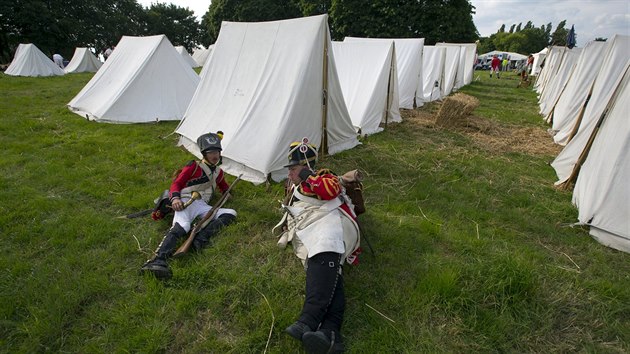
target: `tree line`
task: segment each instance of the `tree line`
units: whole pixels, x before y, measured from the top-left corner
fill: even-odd
[[[536,53],[550,45],[557,45],[562,46],[566,44],[566,40],[569,30],[565,28],[566,24],[566,20],[559,22],[555,30],[551,33],[552,27],[551,23],[535,27],[532,21],[528,21],[523,27],[521,22],[517,25],[513,23],[507,32],[505,24],[500,27],[497,32],[487,37],[480,38],[479,48],[478,49],[479,53],[485,53],[496,50],[525,54]]]
[[[165,34],[174,45],[182,45],[191,50],[198,44],[202,29],[200,24],[194,15],[193,11],[170,4],[157,3],[145,8],[133,0],[72,0],[62,1],[40,0],[10,0],[0,0],[0,63],[10,62],[19,43],[33,43],[48,56],[57,53],[68,59],[72,56],[76,47],[90,47],[100,52],[117,43],[123,35],[142,36]]]
[[[76,47],[90,47],[99,52],[118,42],[123,35],[138,36],[165,34],[174,45],[182,45],[190,51],[198,45],[208,46],[216,41],[222,21],[250,22],[279,20],[328,13],[332,39],[341,40],[346,36],[375,37],[424,38],[427,45],[443,42],[474,42],[479,36],[473,21],[474,8],[468,0],[375,0],[371,1],[355,0],[213,0],[201,21],[198,21],[191,10],[174,5],[157,2],[146,9],[134,0],[68,0],[64,1],[38,0],[6,0],[0,0],[0,63],[10,62],[19,43],[34,43],[47,55],[58,53],[67,58],[71,57]]]
[[[343,40],[344,36],[367,37],[424,38],[427,45],[443,42],[462,42],[469,43],[479,40],[479,54],[499,50],[525,54],[534,53],[550,45],[564,45],[568,32],[566,20],[559,22],[553,33],[551,23],[537,27],[531,22],[514,24],[507,31],[505,24],[489,37],[480,37],[472,19],[475,9],[468,0],[305,0],[213,0],[201,21],[197,20],[192,10],[171,4],[157,2],[146,8],[138,4],[137,0],[68,0],[64,2],[45,0],[0,0],[0,63],[9,63],[19,43],[34,43],[46,54],[58,53],[67,58],[71,57],[76,47],[90,47],[99,52],[117,43],[123,35],[138,36],[165,34],[174,45],[181,45],[191,51],[199,45],[208,46],[216,41],[222,21],[251,22],[279,20],[328,13],[331,35],[334,40]]]
[[[214,42],[218,35],[222,21],[262,21],[277,20],[329,13],[329,22],[332,40],[343,40],[344,36],[396,38],[425,38],[425,43],[431,45],[440,42],[474,42],[479,36],[473,21],[474,8],[468,0],[374,0],[370,1],[356,0],[267,0],[213,0],[203,20],[203,26],[207,31],[207,41]]]

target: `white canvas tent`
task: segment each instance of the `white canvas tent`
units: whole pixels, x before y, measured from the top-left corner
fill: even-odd
[[[401,39],[345,37],[344,41],[394,41],[396,53],[399,90],[399,108],[413,109],[415,101],[417,107],[422,106],[424,101],[423,92],[417,92],[418,87],[422,88],[422,61],[424,42],[424,38],[405,38]]]
[[[193,68],[201,66],[192,58],[184,46],[175,46],[176,51],[180,54],[186,63],[187,63]]]
[[[219,130],[225,132],[222,143],[223,169],[233,175],[243,174],[242,178],[255,183],[263,183],[269,176],[278,182],[286,177],[286,164],[289,144],[305,137],[321,151],[325,149],[331,154],[354,147],[359,143],[344,101],[334,61],[326,15],[287,20],[256,23],[223,22],[212,54],[207,61],[199,86],[176,132],[181,135],[180,144],[197,156],[201,156],[195,142],[201,134]]]
[[[424,46],[423,57],[423,93],[425,102],[429,102],[441,99],[442,97],[440,88],[442,84],[446,52],[446,47],[430,46]]]
[[[628,99],[630,95],[630,72],[627,70],[622,81],[616,89],[609,105],[610,110],[601,123],[601,127],[596,131],[588,156],[583,164],[576,182],[573,194],[573,202],[578,208],[579,212],[578,219],[580,223],[590,226],[590,234],[599,242],[605,245],[625,252],[630,253],[630,156],[630,105]]]
[[[359,129],[361,135],[367,135],[383,131],[379,124],[398,122],[402,121],[398,105],[398,89],[395,48],[393,42],[371,42],[355,41],[353,42],[333,42],[334,57],[343,94],[353,125]]]
[[[591,92],[594,81],[599,71],[606,47],[606,42],[595,41],[591,41],[584,47],[574,70],[573,74],[567,83],[564,91],[553,108],[547,120],[552,122],[552,130],[554,133],[554,140],[556,143],[564,146],[567,142],[580,113],[583,109],[588,96]]]
[[[30,44],[19,44],[13,60],[5,72],[6,75],[35,77],[40,76],[55,76],[64,75],[64,71],[34,45],[34,44],[28,43]]]
[[[207,48],[203,47],[199,48],[196,48],[193,52],[192,58],[197,63],[197,67],[201,66],[202,67],[203,67],[208,57],[211,53],[214,47],[214,43],[213,45],[211,45]]]
[[[552,78],[547,82],[547,86],[544,91],[543,91],[539,100],[540,109],[540,113],[548,123],[550,119],[549,115],[553,107],[562,93],[574,70],[581,52],[582,48],[575,48],[566,51],[558,70]]]
[[[442,80],[441,93],[441,97],[443,98],[449,95],[453,91],[455,84],[457,74],[457,70],[459,66],[460,56],[460,50],[461,50],[459,46],[444,46],[446,49],[445,55],[443,76]]]
[[[97,72],[102,65],[103,65],[89,49],[84,47],[77,47],[71,60],[64,70],[67,73]]]
[[[549,48],[543,48],[540,52],[532,54],[534,58],[534,60],[532,66],[530,75],[535,76],[536,76],[540,73],[541,69],[542,69],[540,65],[542,64],[547,55],[548,49]]]
[[[471,83],[473,78],[476,52],[476,43],[438,43],[435,45],[439,47],[441,46],[445,47],[452,46],[460,47],[459,58],[454,86],[454,90],[458,90],[462,87]]]
[[[479,59],[486,61],[490,61],[495,54],[498,58],[502,60],[504,56],[507,56],[509,61],[513,64],[517,62],[527,60],[527,56],[519,53],[495,50],[490,52],[484,53],[478,56],[478,60]]]
[[[68,104],[71,111],[89,119],[101,122],[126,123],[154,122],[158,120],[181,120],[199,82],[199,77],[183,59],[164,35],[146,37],[137,37],[123,36],[113,52],[101,68],[88,83]]]
[[[553,46],[548,54],[543,68],[540,75],[538,76],[534,87],[540,98],[540,96],[545,89],[550,77],[554,76],[559,68],[565,53],[568,49],[567,47]]]
[[[579,163],[580,156],[584,154],[590,138],[600,119],[606,112],[607,105],[618,88],[621,79],[630,66],[630,36],[616,35],[607,41],[609,46],[594,84],[592,95],[586,107],[582,118],[579,124],[577,132],[551,164],[559,178],[555,185],[562,185],[576,178],[580,168]]]

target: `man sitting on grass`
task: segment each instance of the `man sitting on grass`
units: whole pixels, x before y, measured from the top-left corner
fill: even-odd
[[[172,273],[166,261],[175,252],[177,243],[190,231],[192,222],[198,217],[204,217],[212,208],[208,203],[211,199],[217,187],[224,193],[229,190],[229,186],[224,177],[223,171],[219,166],[221,162],[221,140],[224,133],[220,132],[203,134],[198,138],[197,143],[204,159],[200,161],[190,161],[177,175],[170,187],[169,193],[172,209],[175,211],[171,227],[156,250],[154,257],[147,261],[141,268],[142,273],[151,272],[159,279],[167,279],[171,277]],[[220,208],[210,223],[196,234],[192,244],[193,250],[201,250],[209,241],[210,237],[214,235],[223,227],[233,222],[237,214],[233,209]],[[166,215],[158,210],[151,216],[156,220],[163,218]],[[192,200],[193,192],[200,194],[200,199]]]

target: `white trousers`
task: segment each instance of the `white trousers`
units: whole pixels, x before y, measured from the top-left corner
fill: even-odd
[[[192,222],[198,217],[202,217],[210,211],[213,208],[202,200],[196,200],[185,209],[181,211],[175,211],[173,220],[173,224],[178,223],[186,232],[190,231]],[[214,217],[213,220],[224,214],[230,214],[236,216],[237,214],[235,210],[226,208],[220,208]],[[182,198],[182,202],[185,203],[190,198]]]

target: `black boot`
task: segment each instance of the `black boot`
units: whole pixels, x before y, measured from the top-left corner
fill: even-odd
[[[285,329],[285,332],[294,338],[301,341],[303,336],[305,332],[311,332],[312,330],[309,326],[299,321],[297,321]]]
[[[321,329],[314,332],[306,332],[302,338],[304,349],[309,354],[318,354],[341,353],[345,351],[341,335],[337,332],[331,330]]]
[[[217,234],[219,230],[226,226],[230,224],[234,221],[236,217],[231,214],[222,214],[214,220],[210,222],[207,226],[198,232],[193,241],[192,245],[193,251],[199,251],[207,245],[211,237]]]
[[[158,247],[153,258],[147,261],[141,268],[141,273],[151,272],[159,279],[167,279],[172,277],[172,273],[166,261],[166,259],[174,253],[178,240],[186,235],[187,233],[177,222],[167,233]]]

